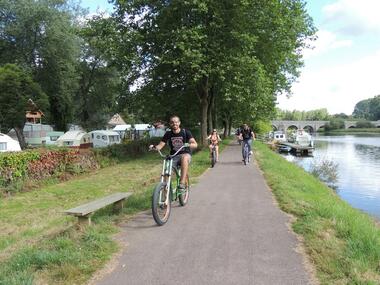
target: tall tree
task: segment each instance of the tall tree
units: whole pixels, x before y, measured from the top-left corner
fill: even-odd
[[[34,80],[38,82],[44,91],[49,97],[51,112],[51,122],[55,124],[58,129],[65,129],[67,123],[72,120],[73,104],[72,100],[77,86],[78,79],[76,73],[76,66],[79,55],[79,40],[76,34],[74,8],[68,5],[66,0],[20,0],[16,1],[10,0],[0,0],[0,6],[2,21],[0,37],[0,60],[1,64],[10,63],[16,63],[32,71]]]
[[[48,97],[41,89],[39,85],[32,80],[30,75],[28,74],[19,67],[13,64],[7,64],[0,68],[0,124],[2,132],[7,132],[14,127],[15,130],[22,149],[26,147],[23,131],[26,119],[25,114],[27,110],[28,100],[31,99],[42,109],[47,109],[49,105]]]
[[[169,89],[188,90],[197,95],[203,144],[207,135],[208,118],[212,118],[214,96],[222,96],[226,99],[214,101],[223,103],[233,100],[241,102],[240,108],[248,111],[238,113],[253,118],[265,113],[260,109],[273,110],[276,93],[290,90],[290,85],[298,74],[298,69],[302,64],[300,51],[305,45],[305,40],[313,35],[314,30],[304,8],[304,2],[300,0],[249,0],[235,0],[223,1],[219,0],[169,1],[139,0],[117,1],[117,15],[121,33],[127,31],[133,35],[136,40],[136,51],[140,60],[136,62],[136,74],[142,78],[142,86],[152,84],[157,85],[157,97],[161,99],[163,91]],[[225,94],[214,90],[234,90],[234,94]],[[188,96],[189,92],[179,92],[177,96]],[[224,82],[228,77],[230,82]],[[172,96],[172,100],[179,99]]]

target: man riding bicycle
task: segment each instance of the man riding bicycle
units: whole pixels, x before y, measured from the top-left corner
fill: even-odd
[[[178,116],[172,116],[169,121],[171,130],[166,132],[158,145],[151,145],[150,149],[160,150],[168,143],[170,147],[170,154],[176,153],[184,144],[188,144],[190,147],[186,147],[176,155],[173,159],[173,166],[181,166],[181,176],[180,181],[179,190],[184,190],[186,187],[186,179],[188,171],[188,167],[191,161],[191,150],[197,148],[197,143],[189,130],[181,128],[180,127],[181,122]]]
[[[221,139],[216,129],[213,129],[212,133],[206,138],[211,141],[210,142],[209,148],[210,150],[210,155],[211,155],[213,147],[215,147],[216,157],[216,161],[219,161],[218,156],[219,158],[218,145],[219,141],[221,141]]]
[[[243,162],[244,160],[244,147],[247,143],[248,147],[249,154],[253,154],[251,145],[252,143],[252,142],[255,138],[254,132],[252,130],[247,124],[244,124],[240,131],[239,138],[241,141],[242,139],[242,148]]]

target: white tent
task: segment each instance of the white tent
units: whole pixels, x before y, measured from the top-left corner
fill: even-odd
[[[13,139],[7,135],[0,133],[0,152],[15,151],[21,151],[21,146],[20,148],[19,142]]]
[[[78,131],[69,131],[64,134],[57,139],[56,144],[59,146],[63,146],[75,148],[87,148],[92,146],[90,139],[90,135],[84,131],[80,131],[76,130]]]

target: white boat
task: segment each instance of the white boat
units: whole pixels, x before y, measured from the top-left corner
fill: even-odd
[[[290,134],[290,135],[288,139],[289,142],[297,144],[301,146],[309,147],[313,147],[313,143],[312,136],[307,132],[306,131],[301,129],[302,130],[298,130],[295,132]]]
[[[286,134],[284,132],[280,131],[274,131],[269,134],[270,139],[274,142],[285,142],[287,141],[286,136]]]

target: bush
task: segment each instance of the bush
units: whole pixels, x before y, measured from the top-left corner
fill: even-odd
[[[340,118],[336,118],[331,120],[330,121],[325,127],[325,131],[327,131],[339,129],[344,129],[345,127],[344,120]]]
[[[369,121],[365,120],[361,120],[357,122],[356,127],[359,128],[374,128],[374,125]]]
[[[88,150],[61,149],[57,150],[47,150],[41,149],[39,150],[28,151],[13,153],[7,153],[0,156],[0,187],[2,187],[4,192],[17,192],[23,189],[24,182],[31,181],[38,181],[66,173],[73,174],[80,173],[100,167],[93,152]]]
[[[161,138],[150,138],[146,139],[132,141],[128,141],[121,144],[115,144],[106,148],[95,150],[98,159],[109,158],[119,160],[124,160],[131,157],[137,157],[142,155],[148,152],[149,145],[154,144],[158,144]]]
[[[325,183],[330,187],[334,189],[337,187],[336,184],[338,181],[338,164],[330,160],[324,159],[320,159],[322,160],[315,160],[312,164],[310,169],[310,173]]]

